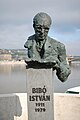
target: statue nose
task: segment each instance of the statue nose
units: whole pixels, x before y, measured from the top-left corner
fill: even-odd
[[[41,31],[42,35],[44,33],[44,29],[42,27]]]

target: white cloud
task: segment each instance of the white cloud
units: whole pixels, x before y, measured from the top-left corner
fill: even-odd
[[[73,41],[72,41],[67,42],[66,40],[66,45],[67,53],[70,55],[75,55],[79,56],[80,54],[80,45],[79,47],[80,43],[80,40],[76,40],[76,42],[74,39]]]
[[[0,0],[0,48],[22,48],[25,41],[27,37],[33,33],[32,22],[32,20],[35,14],[42,11],[47,13],[51,16],[53,23],[50,32],[51,35],[57,38],[65,40],[68,39],[70,40],[66,43],[68,46],[68,42],[69,42],[73,39],[74,41],[79,40],[80,40],[80,34],[79,36],[80,30],[80,0]],[[74,49],[75,44],[75,42],[73,42],[73,47]],[[68,47],[69,50],[73,52],[73,50]],[[77,49],[77,48],[75,49],[76,51]],[[53,34],[54,32],[54,36]],[[74,40],[73,38],[74,36]]]
[[[18,22],[24,22],[22,23],[32,20],[32,18],[37,12],[44,11],[48,13],[49,13],[53,20],[54,23],[54,21],[60,23],[62,22],[63,23],[67,22],[70,23],[68,22],[75,24],[75,22],[78,22],[79,24],[80,18],[80,0],[58,0],[60,1],[56,0],[31,0],[33,1],[29,0],[30,1],[26,0],[16,0],[18,1],[14,0],[0,0],[0,17],[1,15],[0,19],[5,22],[11,22],[11,21],[15,23],[15,21]]]
[[[6,28],[3,28],[3,30],[0,30],[0,34],[1,32],[0,37],[0,42],[1,40],[0,44],[0,48],[23,48],[23,44],[24,44],[28,36],[32,34],[33,32],[33,28],[31,31],[30,29],[30,25],[28,25],[24,24],[26,25],[16,26],[7,26],[6,24]]]

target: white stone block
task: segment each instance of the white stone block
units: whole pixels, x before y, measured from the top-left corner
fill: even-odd
[[[14,120],[15,116],[21,116],[22,112],[21,110],[22,110],[19,98],[17,95],[13,94],[5,94],[7,95],[4,94],[2,95],[0,95],[0,120]],[[15,118],[15,120],[16,120],[16,119]]]
[[[4,95],[0,96],[0,120],[14,120],[14,115],[16,115],[16,97],[13,95]]]
[[[31,68],[27,69],[27,84],[26,82],[27,86],[28,102],[28,120],[51,120],[55,119],[52,117],[54,117],[53,106],[53,82],[52,75],[52,71],[51,67],[50,69],[36,69]]]
[[[27,93],[16,93],[16,96],[18,96],[21,106],[21,108],[18,106],[20,106],[17,98],[17,110],[16,108],[17,112],[18,113],[22,113],[19,115],[18,114],[14,117],[15,119],[13,120],[28,120],[28,116],[27,107]],[[20,111],[21,112],[19,112],[19,111]]]
[[[74,94],[65,94],[67,93],[61,94],[57,93],[56,95],[55,93],[54,102],[54,106],[55,120],[80,120],[80,95]]]

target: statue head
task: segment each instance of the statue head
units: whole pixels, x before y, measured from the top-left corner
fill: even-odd
[[[51,21],[52,23],[51,18],[48,14],[41,12],[37,14],[36,14],[34,18],[33,19],[33,26],[35,31],[36,37],[39,39],[37,40],[42,40],[46,39],[49,29],[51,25]]]

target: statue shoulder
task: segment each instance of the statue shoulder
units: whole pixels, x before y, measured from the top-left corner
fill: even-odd
[[[59,42],[58,41],[58,46],[61,50],[65,50],[65,45],[63,43]]]
[[[63,43],[59,42],[58,43],[58,48],[59,54],[65,54],[66,52],[65,45]]]
[[[56,40],[52,38],[48,37],[48,39],[49,43],[53,46],[58,48],[57,49],[61,51],[61,50],[65,50],[65,45],[57,40]]]
[[[27,40],[24,45],[25,48],[30,48],[32,46],[32,42],[35,40],[35,35],[31,35],[33,36],[29,36]]]
[[[56,46],[57,47],[58,47],[62,45],[63,44],[58,41],[48,36],[48,40],[50,44],[54,46],[55,44]]]
[[[30,36],[29,35],[28,40],[32,40],[30,41],[35,40],[35,34]]]

